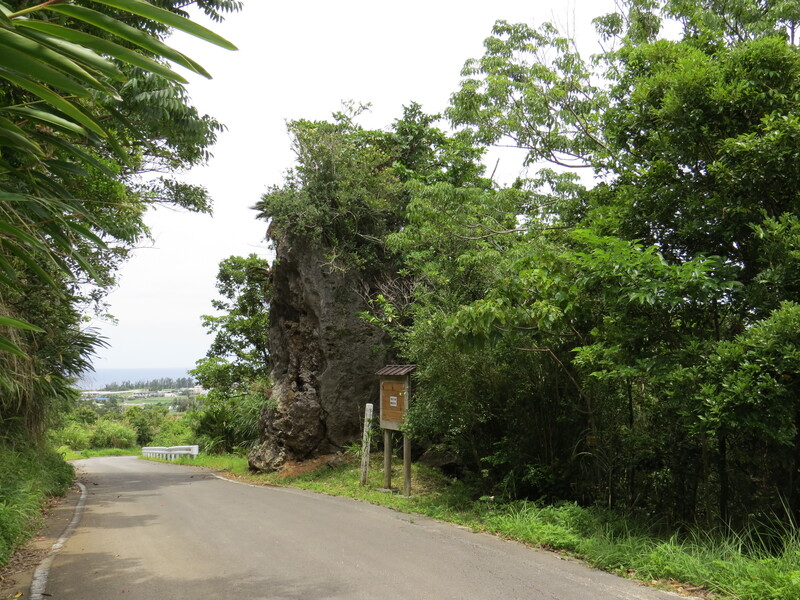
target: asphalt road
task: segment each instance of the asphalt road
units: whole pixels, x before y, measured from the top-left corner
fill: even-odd
[[[81,521],[54,560],[46,582],[46,597],[52,600],[156,600],[299,599],[462,600],[466,599],[595,600],[675,600],[678,596],[587,568],[582,563],[421,517],[411,516],[356,501],[282,488],[248,486],[218,479],[207,470],[144,461],[129,457],[107,457],[75,462],[88,493]]]

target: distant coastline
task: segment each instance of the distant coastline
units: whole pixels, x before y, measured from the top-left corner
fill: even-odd
[[[80,390],[94,390],[103,389],[106,385],[128,381],[134,382],[168,378],[176,379],[189,376],[187,371],[193,367],[166,367],[162,368],[133,368],[121,369],[99,368],[94,372],[87,373],[75,386]]]

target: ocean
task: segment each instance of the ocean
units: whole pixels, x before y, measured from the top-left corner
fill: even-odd
[[[176,367],[172,368],[131,368],[121,369],[99,368],[94,372],[88,373],[77,383],[76,388],[83,390],[96,390],[101,389],[110,384],[128,381],[134,382],[168,378],[176,379],[182,377],[188,377],[188,370],[193,367]]]

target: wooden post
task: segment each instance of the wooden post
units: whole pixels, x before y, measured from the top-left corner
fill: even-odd
[[[391,460],[392,448],[391,431],[388,429],[384,429],[384,487],[387,491],[391,489]]]
[[[408,435],[404,433],[403,437],[404,477],[404,496],[411,496],[411,444]]]
[[[365,410],[364,425],[362,440],[361,457],[361,478],[360,483],[363,487],[367,485],[370,455],[370,432],[373,413],[373,404],[367,402]]]

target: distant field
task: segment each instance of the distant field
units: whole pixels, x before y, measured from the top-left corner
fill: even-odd
[[[160,396],[158,397],[128,398],[126,398],[119,403],[128,405],[133,404],[142,404],[146,405],[159,404],[170,404],[179,399],[176,397],[170,397]]]

